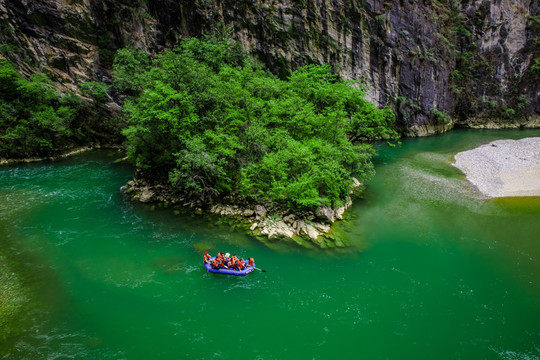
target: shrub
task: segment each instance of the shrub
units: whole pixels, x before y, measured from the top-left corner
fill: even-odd
[[[450,122],[450,116],[444,112],[441,111],[435,108],[432,108],[430,112],[435,119],[438,124],[446,124]]]

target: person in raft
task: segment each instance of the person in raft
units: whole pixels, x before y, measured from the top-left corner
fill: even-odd
[[[220,269],[224,267],[224,264],[222,259],[220,256],[221,253],[217,253],[219,254],[213,259],[211,260],[210,261],[211,257],[208,253],[209,252],[205,252],[203,256],[203,263],[208,264],[210,264],[213,268],[218,269]]]
[[[246,265],[243,259],[237,258],[235,253],[231,258],[230,253],[223,254],[222,252],[218,252],[217,256],[212,260],[210,261],[211,256],[205,251],[203,258],[203,262],[206,263],[211,264],[214,269],[228,268],[241,271],[245,269]],[[250,257],[247,266],[254,267],[254,261],[253,257]]]
[[[217,269],[225,268],[222,260],[217,256],[211,261],[212,268]]]
[[[245,265],[243,259],[238,259],[234,267],[238,270],[241,271],[245,269]]]

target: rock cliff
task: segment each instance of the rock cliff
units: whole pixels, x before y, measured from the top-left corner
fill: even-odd
[[[48,72],[60,88],[74,90],[86,80],[111,81],[111,65],[116,49],[127,46],[158,52],[171,47],[184,37],[200,35],[224,27],[230,28],[232,37],[238,40],[276,73],[284,77],[293,68],[309,63],[331,63],[344,78],[362,79],[367,86],[367,97],[381,106],[388,105],[395,109],[402,132],[408,135],[423,135],[442,131],[455,125],[478,127],[539,126],[540,122],[540,7],[537,0],[464,0],[460,1],[364,0],[242,0],[0,0],[0,51],[17,64],[23,73],[29,74],[37,70]]]

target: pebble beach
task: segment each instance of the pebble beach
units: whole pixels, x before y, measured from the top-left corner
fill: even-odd
[[[502,197],[540,196],[540,136],[518,140],[498,140],[471,150],[461,152],[455,155],[455,161],[453,165],[464,173],[468,181],[475,185],[482,194],[490,198]]]

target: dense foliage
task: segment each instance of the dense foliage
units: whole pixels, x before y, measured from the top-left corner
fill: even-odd
[[[65,139],[76,135],[71,132],[69,124],[74,121],[78,104],[78,99],[74,97],[60,98],[47,82],[47,78],[42,74],[35,74],[31,81],[24,79],[13,67],[8,61],[0,61],[0,157],[25,157],[47,153],[54,149],[62,149],[62,143]]]
[[[362,180],[371,175],[373,147],[359,140],[388,139],[398,136],[391,128],[395,116],[390,109],[379,109],[364,99],[361,91],[338,78],[328,66],[306,66],[292,73],[288,80],[281,80],[264,70],[243,54],[237,43],[219,38],[192,39],[185,40],[180,46],[152,59],[142,51],[122,49],[113,64],[117,87],[134,96],[123,104],[129,126],[124,132],[128,143],[128,155],[140,168],[150,170],[153,175],[167,177],[171,184],[205,201],[232,193],[257,202],[283,205],[298,209],[312,209],[324,205],[338,205],[347,197],[353,184],[352,176]]]
[[[110,136],[110,133],[119,132],[116,125],[111,127],[110,122],[101,119],[100,106],[105,102],[107,97],[105,85],[101,83],[91,82],[81,85],[81,91],[93,100],[84,102],[81,97],[73,93],[67,93],[60,95],[52,86],[46,75],[41,73],[35,73],[29,81],[20,75],[9,61],[3,59],[0,63],[0,158],[22,158],[34,156],[49,156],[66,150],[76,145],[82,145],[93,141],[98,137]],[[103,136],[95,134],[99,133],[109,133]]]

